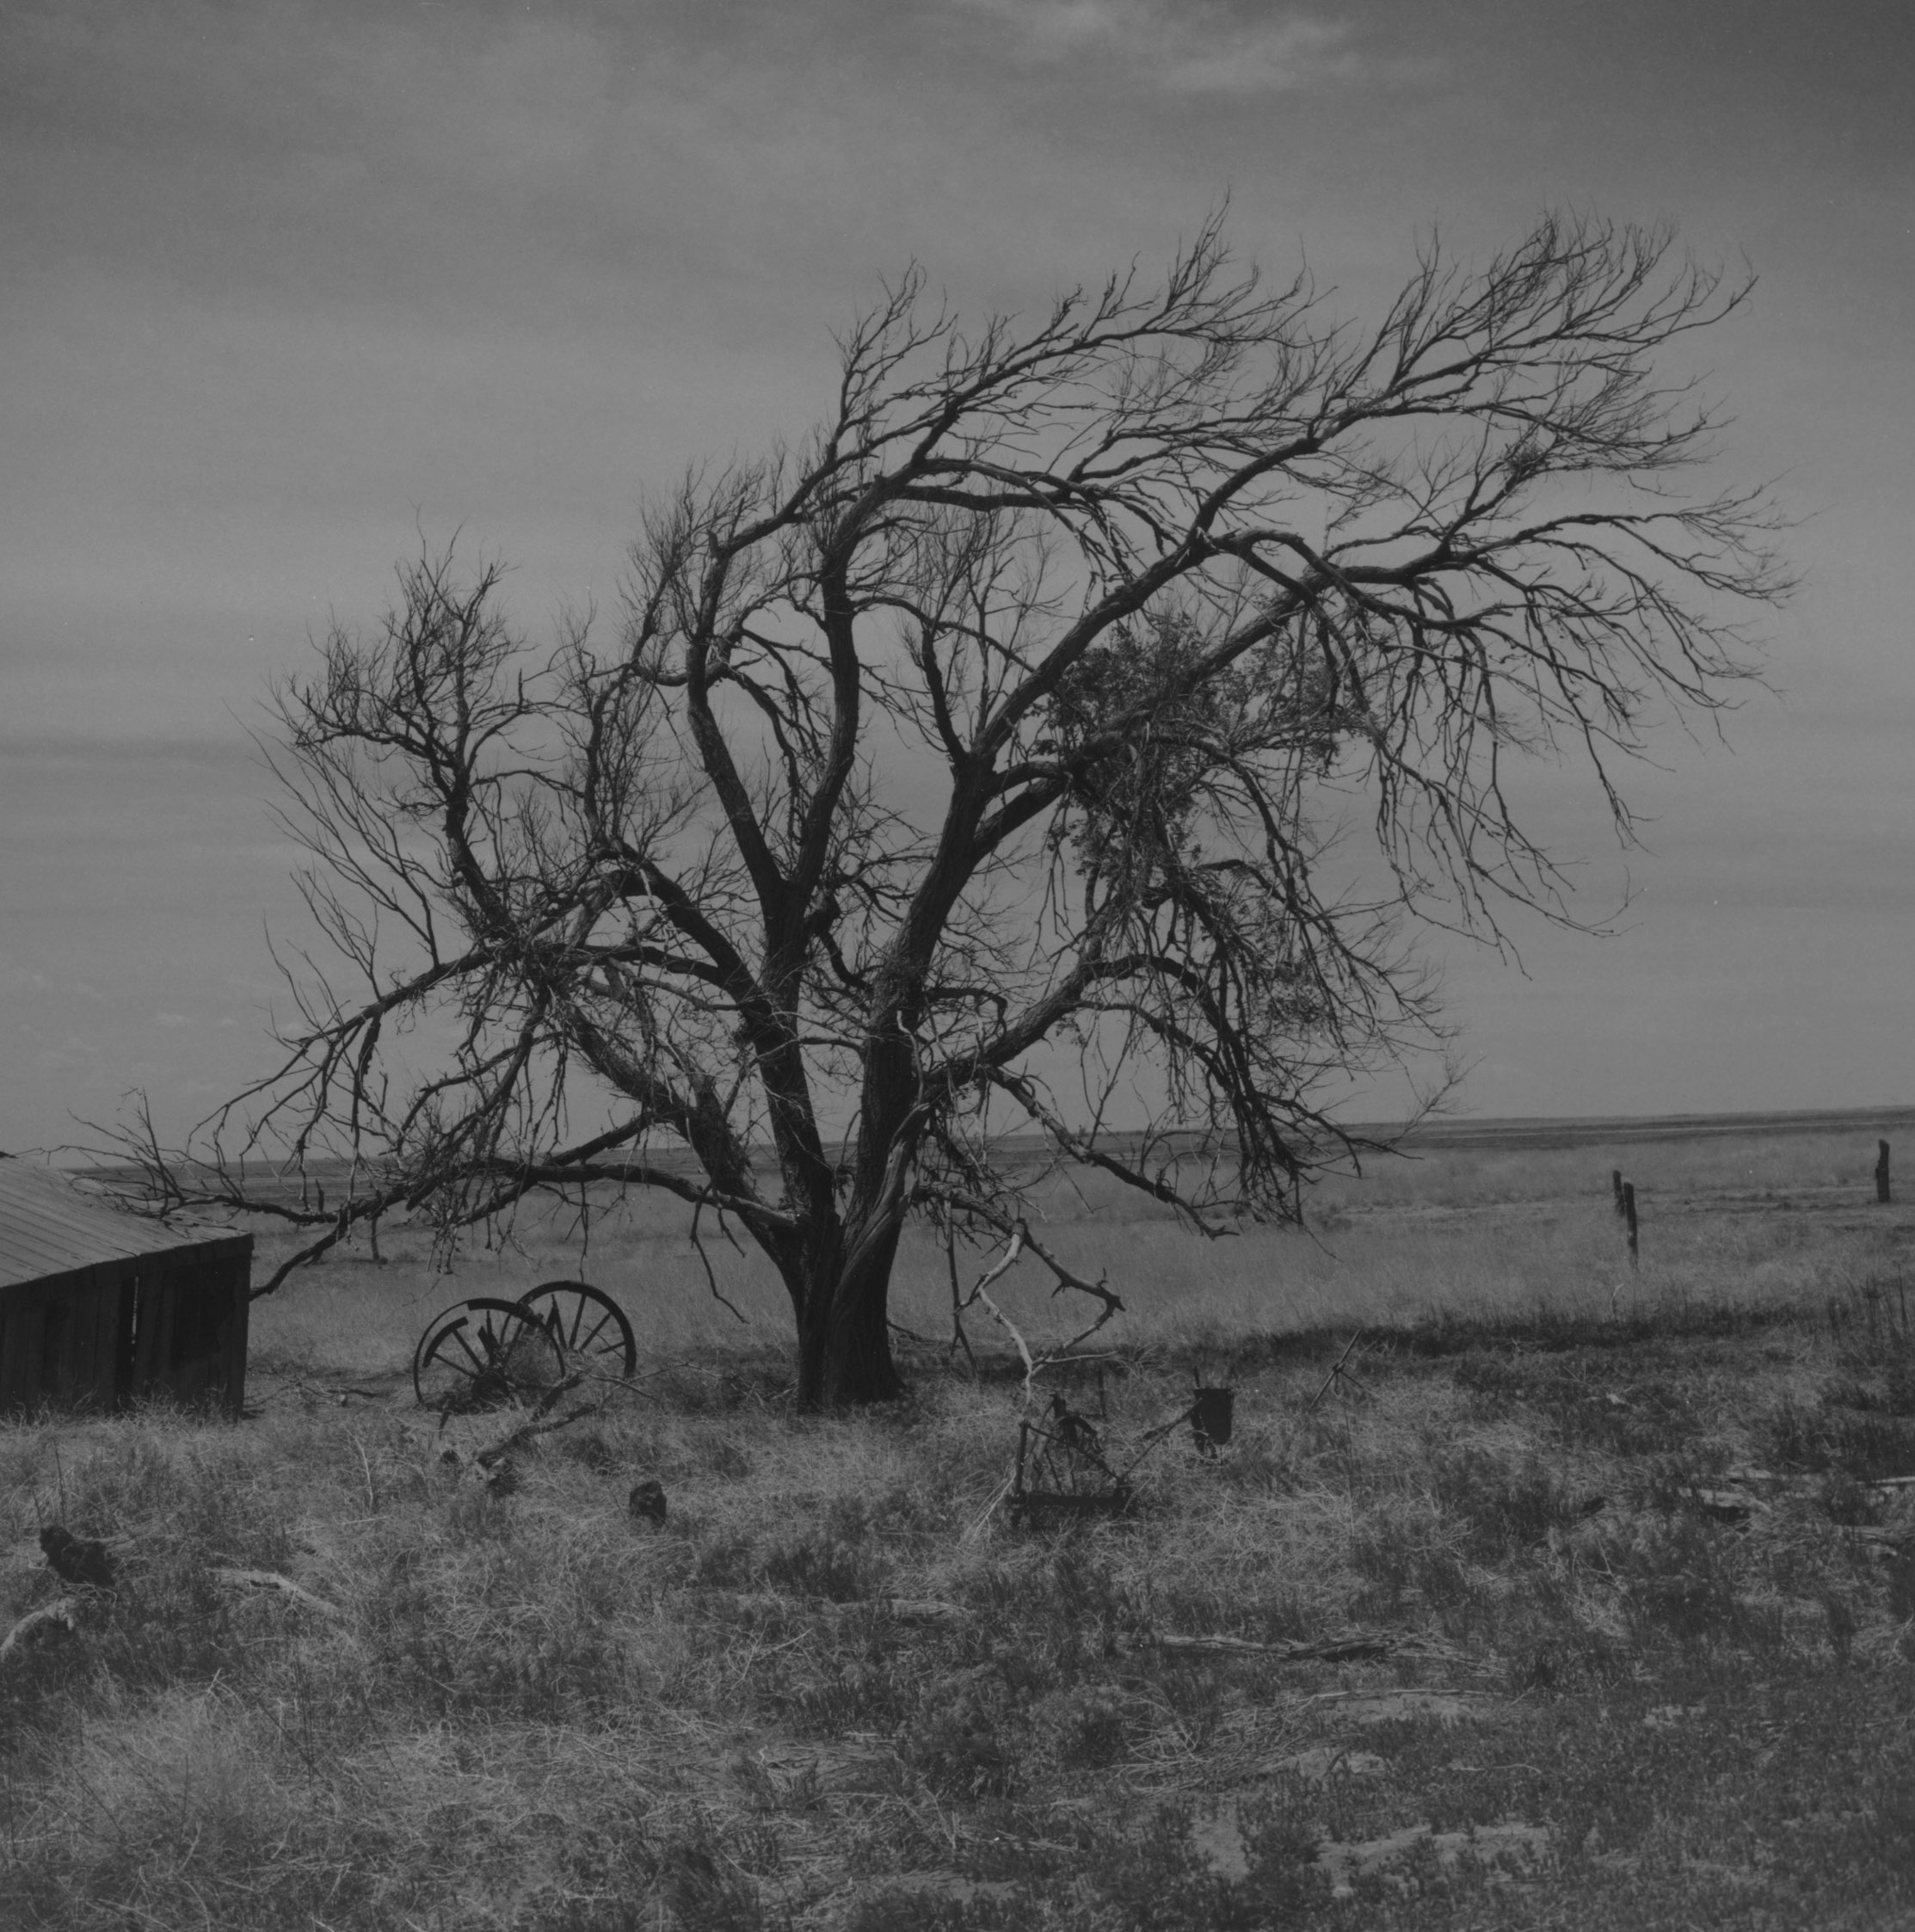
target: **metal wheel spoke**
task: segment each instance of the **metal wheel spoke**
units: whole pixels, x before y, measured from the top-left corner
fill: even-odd
[[[637,1345],[631,1323],[617,1302],[606,1293],[583,1282],[563,1280],[545,1283],[528,1292],[518,1305],[526,1319],[539,1320],[561,1339],[569,1355],[590,1357],[594,1366],[614,1366],[621,1378],[629,1378],[637,1369]],[[588,1325],[587,1316],[597,1316]]]
[[[561,1342],[517,1302],[480,1295],[446,1309],[427,1328],[416,1351],[412,1369],[416,1394],[422,1405],[442,1409],[485,1407],[511,1397],[521,1388],[537,1387],[557,1378],[564,1353]],[[543,1344],[528,1353],[522,1344],[529,1334]]]

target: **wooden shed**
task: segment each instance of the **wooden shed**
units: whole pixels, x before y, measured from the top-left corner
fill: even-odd
[[[237,1417],[243,1403],[253,1237],[219,1227],[166,1225],[139,1218],[83,1192],[55,1171],[0,1154],[0,1414],[51,1403],[107,1411],[151,1395],[219,1405]]]

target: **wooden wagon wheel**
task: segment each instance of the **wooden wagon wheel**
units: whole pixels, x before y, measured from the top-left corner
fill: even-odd
[[[520,1305],[531,1312],[567,1357],[579,1358],[573,1365],[629,1380],[636,1372],[637,1351],[634,1331],[624,1312],[608,1295],[582,1282],[554,1279],[533,1289],[522,1298]]]
[[[422,1405],[446,1412],[488,1407],[522,1395],[535,1395],[558,1381],[563,1374],[563,1351],[541,1318],[522,1302],[483,1296],[471,1298],[444,1310],[427,1328],[416,1351],[412,1369],[416,1394]]]

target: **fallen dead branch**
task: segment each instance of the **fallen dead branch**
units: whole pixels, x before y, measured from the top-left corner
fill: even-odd
[[[1747,1490],[1774,1494],[1813,1494],[1828,1480],[1829,1471],[1779,1472],[1743,1464],[1728,1468],[1718,1480],[1723,1488]],[[1897,1491],[1915,1488],[1915,1474],[1854,1477],[1857,1486],[1864,1490]]]
[[[1901,1560],[1907,1553],[1910,1540],[1904,1533],[1894,1529],[1864,1526],[1850,1526],[1844,1531],[1847,1538],[1860,1550],[1874,1559],[1891,1562]]]
[[[1286,1662],[1311,1660],[1334,1661],[1357,1660],[1385,1657],[1402,1649],[1419,1647],[1425,1640],[1411,1632],[1352,1631],[1335,1637],[1308,1642],[1267,1643],[1225,1634],[1185,1635],[1169,1633],[1155,1633],[1148,1640],[1155,1648],[1182,1654],[1259,1655]]]
[[[344,1621],[348,1614],[342,1609],[311,1593],[291,1579],[277,1572],[222,1566],[211,1570],[212,1579],[223,1587],[252,1590],[271,1590],[305,1607],[336,1621]]]
[[[326,1399],[343,1407],[350,1396],[369,1400],[384,1400],[389,1392],[351,1385],[323,1385],[299,1380],[291,1385],[298,1394]]]
[[[0,1644],[0,1664],[3,1664],[27,1639],[40,1630],[56,1624],[63,1626],[71,1633],[77,1630],[77,1618],[78,1605],[74,1598],[63,1597],[26,1614],[15,1622]]]
[[[964,1302],[954,1308],[954,1322],[958,1322],[961,1337],[961,1314],[972,1304],[981,1301],[990,1316],[1010,1334],[1025,1364],[1026,1389],[1037,1372],[1037,1365],[1022,1334],[987,1292],[988,1287],[1016,1264],[1029,1238],[1026,1226],[1020,1219],[1011,1234],[1003,1257],[978,1279]],[[966,1341],[966,1353],[970,1353]]]
[[[1745,1527],[1757,1513],[1767,1513],[1770,1505],[1764,1499],[1734,1489],[1696,1487],[1683,1493],[1703,1516],[1736,1527]]]
[[[941,1599],[894,1597],[845,1601],[815,1596],[791,1597],[769,1591],[760,1592],[708,1590],[697,1592],[699,1601],[708,1608],[740,1616],[803,1615],[830,1621],[862,1613],[875,1612],[891,1621],[933,1627],[954,1627],[968,1621],[968,1614],[959,1606]]]
[[[965,1613],[958,1606],[939,1599],[895,1597],[883,1600],[884,1609],[892,1621],[905,1623],[940,1627],[954,1626],[965,1621]]]
[[[975,1362],[962,1318],[970,1308],[981,1302],[989,1316],[1009,1333],[1025,1365],[1026,1390],[1038,1372],[1060,1360],[1074,1359],[1074,1351],[1124,1309],[1121,1300],[1102,1278],[1093,1283],[1074,1272],[1052,1255],[1033,1234],[1025,1219],[1007,1217],[977,1201],[951,1190],[932,1190],[930,1194],[951,1206],[962,1206],[995,1223],[1006,1237],[1006,1248],[1000,1258],[982,1275],[968,1294],[959,1295],[954,1242],[947,1230],[947,1261],[950,1271],[953,1332],[950,1351],[962,1345],[968,1359]],[[1022,1334],[987,1291],[1017,1264],[1026,1252],[1035,1256],[1054,1276],[1053,1297],[1068,1289],[1092,1297],[1101,1304],[1101,1312],[1091,1324],[1057,1348],[1035,1357]]]
[[[476,1454],[473,1460],[480,1467],[489,1469],[516,1449],[523,1446],[539,1435],[557,1430],[595,1412],[600,1405],[590,1401],[578,1405],[563,1415],[549,1420],[550,1412],[564,1395],[581,1385],[585,1378],[582,1373],[574,1371],[548,1389],[539,1401],[530,1418]]]

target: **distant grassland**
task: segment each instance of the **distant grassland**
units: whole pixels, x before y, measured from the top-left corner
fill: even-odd
[[[1103,1339],[1171,1346],[1356,1325],[1401,1328],[1436,1320],[1617,1315],[1679,1301],[1738,1307],[1809,1301],[1850,1290],[1892,1264],[1915,1231],[1915,1119],[1910,1118],[1906,1201],[1878,1209],[1872,1180],[1879,1115],[1783,1132],[1768,1119],[1711,1133],[1559,1145],[1563,1123],[1542,1123],[1536,1148],[1507,1125],[1471,1144],[1446,1144],[1447,1127],[1308,1191],[1302,1229],[1249,1225],[1221,1240],[1195,1234],[1149,1198],[1098,1173],[1051,1180],[1036,1196],[1032,1217],[1065,1264],[1114,1288],[1127,1307]],[[582,1221],[575,1205],[528,1203],[495,1246],[475,1234],[449,1276],[434,1272],[424,1230],[388,1224],[380,1235],[387,1265],[374,1266],[363,1243],[302,1272],[254,1310],[254,1358],[269,1363],[328,1360],[363,1370],[401,1359],[437,1307],[473,1294],[514,1295],[555,1276],[585,1279],[614,1295],[631,1314],[644,1351],[777,1344],[789,1333],[789,1302],[772,1268],[742,1235],[733,1245],[707,1213],[700,1232],[713,1278],[743,1323],[713,1299],[683,1204],[662,1195],[596,1197]],[[948,1264],[939,1240],[914,1228],[901,1248],[890,1313],[904,1331],[942,1342],[950,1337]],[[1000,1300],[1034,1344],[1062,1341],[1087,1320],[1081,1297],[1054,1296],[1042,1265],[1028,1261],[1002,1282]],[[1641,1267],[1632,1274],[1610,1193],[1613,1169],[1635,1183],[1642,1223]],[[959,1277],[967,1287],[989,1262],[992,1251],[959,1246]],[[264,1226],[256,1277],[286,1250],[288,1237]],[[973,1342],[1002,1342],[973,1314]]]

